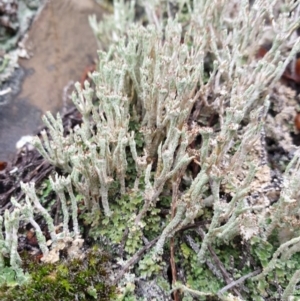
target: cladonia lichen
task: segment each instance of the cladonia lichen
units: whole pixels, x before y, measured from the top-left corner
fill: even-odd
[[[119,286],[119,300],[148,300],[165,296],[166,300],[180,296],[185,300],[194,300],[192,295],[204,301],[206,295],[225,300],[284,300],[297,295],[297,277],[299,270],[300,231],[298,217],[299,206],[300,154],[291,137],[292,120],[283,119],[282,112],[271,110],[280,102],[273,97],[282,84],[279,80],[289,68],[293,68],[300,46],[296,31],[299,26],[299,1],[152,1],[128,2],[115,0],[114,13],[99,23],[91,16],[90,23],[103,49],[98,51],[99,59],[96,70],[90,76],[92,83],[76,84],[72,99],[82,118],[82,123],[65,136],[60,114],[55,118],[49,113],[43,118],[48,130],[42,133],[42,139],[36,138],[34,144],[43,156],[65,175],[51,180],[52,188],[59,196],[63,218],[63,231],[58,234],[52,232],[55,226],[50,215],[41,208],[30,184],[22,187],[26,194],[26,202],[16,205],[13,213],[6,213],[6,233],[1,239],[4,245],[2,256],[9,253],[11,267],[20,267],[15,238],[19,219],[27,219],[40,234],[38,226],[34,224],[32,204],[40,211],[47,224],[53,244],[49,250],[42,236],[37,240],[45,257],[60,239],[81,239],[78,218],[77,201],[82,201],[84,209],[80,217],[89,228],[89,237],[106,245],[118,260],[112,281]],[[271,140],[279,144],[276,126],[285,123],[289,162],[279,159],[280,168],[274,167],[267,143]],[[262,47],[269,48],[262,57],[257,56]],[[282,240],[282,231],[288,231],[290,236]],[[69,217],[72,216],[73,230],[69,229]],[[20,208],[26,208],[27,212],[20,216]]]

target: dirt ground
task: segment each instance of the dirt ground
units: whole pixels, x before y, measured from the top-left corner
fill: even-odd
[[[24,42],[25,47],[30,57],[29,59],[19,59],[20,68],[16,71],[13,79],[14,85],[19,92],[10,103],[1,107],[0,114],[0,161],[10,159],[16,151],[15,145],[21,136],[35,134],[42,123],[41,116],[47,111],[56,112],[63,109],[64,103],[64,89],[73,82],[80,80],[84,73],[86,68],[93,64],[97,56],[97,45],[88,21],[88,16],[95,13],[100,20],[104,10],[93,0],[52,0],[47,2],[41,13],[37,16],[30,29]]]

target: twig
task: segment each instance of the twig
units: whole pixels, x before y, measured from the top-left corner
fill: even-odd
[[[127,226],[126,228],[123,235],[120,246],[120,250],[119,255],[122,259],[123,256],[124,250],[126,242],[129,232],[129,230]]]
[[[216,254],[213,249],[210,245],[208,245],[208,249],[212,256],[213,260],[219,269],[222,274],[227,285],[231,284],[233,282],[230,276],[226,270],[224,266]],[[199,227],[197,232],[198,232],[202,239],[204,238],[205,234],[203,230]],[[233,290],[235,294],[241,298],[242,298],[241,294],[239,292],[235,287]]]
[[[219,290],[217,294],[220,295],[227,291],[228,290],[242,283],[247,279],[255,276],[261,273],[261,269],[259,269],[255,271],[243,276],[237,280],[235,281],[233,281],[224,287],[220,290]]]
[[[116,277],[114,281],[112,282],[115,284],[121,279],[130,266],[136,263],[140,258],[143,253],[149,249],[157,242],[160,237],[160,236],[154,239],[148,244],[135,253],[127,262],[125,265]]]
[[[176,281],[177,281],[177,277],[176,266],[174,256],[174,238],[173,236],[170,240],[170,261],[172,276],[172,286],[175,285]],[[179,297],[178,292],[176,289],[173,294],[173,300],[175,301],[179,301]]]
[[[178,190],[181,178],[181,176],[178,176],[176,180],[172,184],[172,195],[171,214],[171,218],[172,220],[175,216],[178,197]],[[173,236],[170,240],[170,261],[172,276],[172,287],[177,281],[177,274],[175,261],[174,256],[174,238]],[[179,297],[178,290],[175,290],[173,294],[173,300],[175,301],[179,301]]]

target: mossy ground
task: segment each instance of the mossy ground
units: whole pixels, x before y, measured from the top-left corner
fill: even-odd
[[[31,281],[24,285],[11,288],[3,285],[0,291],[0,299],[3,301],[14,301],[18,300],[27,301],[37,300],[42,301],[61,300],[65,301],[72,300],[110,300],[114,299],[115,293],[115,287],[108,283],[108,272],[106,268],[108,265],[109,259],[108,255],[101,252],[98,247],[94,247],[87,252],[85,259],[75,259],[71,261],[62,261],[56,264],[47,264],[35,262],[29,254],[23,254],[23,269],[31,275]]]

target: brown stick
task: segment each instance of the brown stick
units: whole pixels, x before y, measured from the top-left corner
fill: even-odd
[[[233,287],[242,283],[247,279],[255,276],[261,273],[261,269],[258,269],[248,274],[243,276],[237,280],[235,281],[233,281],[224,287],[220,290],[219,289],[218,294],[219,296],[226,292],[228,290],[233,288]]]
[[[170,240],[170,261],[172,276],[172,286],[175,285],[175,284],[177,280],[177,274],[175,261],[174,256],[174,238],[173,236]],[[179,297],[178,290],[175,290],[173,293],[174,301],[179,301]]]
[[[178,198],[178,189],[180,182],[181,177],[179,175],[176,180],[172,184],[172,195],[171,214],[171,219],[173,219],[176,213],[176,210]],[[177,274],[175,261],[174,256],[174,238],[173,236],[170,240],[170,261],[172,276],[172,286],[176,284],[177,278]],[[174,301],[180,301],[178,289],[173,292]]]
[[[149,249],[157,242],[160,237],[160,236],[151,241],[151,242],[138,251],[129,259],[125,265],[116,277],[114,281],[112,282],[115,284],[121,279],[130,266],[134,264],[139,260],[143,253]]]
[[[226,270],[224,266],[216,254],[213,249],[210,245],[208,245],[208,249],[212,256],[213,260],[218,267],[223,276],[225,281],[227,285],[231,284],[233,281],[230,276]],[[233,285],[232,289],[234,293],[242,299],[242,296],[237,289]],[[198,229],[200,231],[197,231],[201,237],[203,239],[205,235],[204,231],[203,231],[200,226]]]

